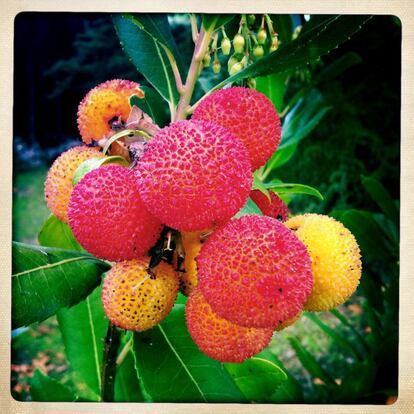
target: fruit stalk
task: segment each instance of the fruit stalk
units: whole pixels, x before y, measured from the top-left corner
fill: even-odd
[[[202,26],[198,34],[191,62],[181,97],[179,101],[174,119],[175,121],[187,119],[188,111],[187,112],[196,82],[200,72],[200,67],[201,67],[203,58],[207,51],[210,40],[214,31],[214,25],[207,30],[206,32]]]
[[[118,350],[120,343],[121,332],[111,323],[109,323],[104,345],[103,360],[101,375],[101,400],[105,402],[114,402],[114,390],[116,371],[117,366],[116,362],[117,358]]]

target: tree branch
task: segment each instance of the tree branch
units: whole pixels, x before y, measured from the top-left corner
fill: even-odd
[[[103,362],[102,366],[101,379],[102,386],[101,393],[101,400],[105,402],[114,402],[114,390],[116,371],[117,366],[116,362],[118,350],[120,343],[121,332],[111,323],[109,323],[104,345]]]

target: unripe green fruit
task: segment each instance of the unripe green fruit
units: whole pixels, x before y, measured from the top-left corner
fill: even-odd
[[[212,68],[214,73],[216,74],[220,73],[221,67],[219,60],[215,60],[213,64],[213,67]]]
[[[247,81],[247,86],[252,89],[256,89],[256,80],[253,78],[249,78]]]
[[[279,45],[278,37],[277,36],[273,36],[271,41],[270,52],[273,52],[277,50]]]
[[[208,51],[204,56],[203,59],[203,66],[205,67],[209,67],[211,61],[211,57]]]
[[[229,39],[230,38],[225,37],[224,39],[223,37],[221,44],[221,48],[223,55],[229,55],[231,48],[231,43]]]
[[[245,40],[243,36],[240,34],[236,34],[236,35],[233,40],[233,46],[236,54],[237,53],[243,53],[245,44]]]
[[[253,25],[254,24],[256,20],[256,16],[253,14],[251,14],[247,16],[247,21],[249,25]]]
[[[231,76],[239,72],[243,69],[243,66],[241,62],[237,62],[230,68],[229,72],[230,76]]]
[[[228,71],[230,72],[231,67],[238,62],[237,56],[236,58],[235,55],[233,55],[229,58],[228,63]]]
[[[264,49],[262,45],[257,45],[254,49],[253,54],[255,58],[261,58],[264,54]]]
[[[257,38],[259,45],[263,45],[266,41],[267,37],[267,33],[265,29],[263,28],[261,28],[258,33],[257,36]]]

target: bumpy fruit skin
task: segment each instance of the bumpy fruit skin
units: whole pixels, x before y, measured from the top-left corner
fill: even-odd
[[[246,215],[238,219],[234,219],[213,233],[203,245],[200,253],[197,257],[198,285],[215,312],[222,317],[242,326],[262,328],[275,328],[301,311],[312,290],[311,262],[305,246],[289,229],[276,219],[265,216]]]
[[[48,207],[55,216],[60,220],[67,223],[68,219],[67,211],[70,198],[73,188],[72,180],[75,172],[79,165],[85,161],[92,158],[102,158],[104,155],[96,148],[84,146],[76,146],[62,153],[54,162],[49,170],[45,183],[45,197]]]
[[[68,210],[69,224],[78,242],[88,251],[97,257],[112,261],[128,260],[142,256],[157,240],[160,234],[162,226],[159,220],[152,216],[147,210],[139,195],[136,175],[131,169],[114,164],[110,164],[91,171],[83,177],[75,187],[71,196]]]
[[[201,119],[215,122],[227,128],[245,144],[249,152],[253,170],[255,170],[266,163],[266,162],[277,148],[279,144],[281,135],[281,128],[280,119],[271,101],[263,94],[253,89],[241,87],[233,87],[226,89],[218,90],[202,100],[195,110],[192,119]]]
[[[128,80],[114,79],[105,82],[97,86],[88,92],[81,102],[78,109],[78,125],[81,136],[85,143],[91,143],[93,140],[98,141],[111,131],[110,122],[112,119],[120,117],[121,121],[126,122],[130,113],[131,109],[129,102],[130,96],[135,95],[143,99],[145,95],[137,83]]]
[[[184,267],[185,271],[181,273],[180,280],[180,289],[185,296],[189,296],[193,290],[197,285],[197,264],[195,260],[201,249],[202,243],[200,237],[203,232],[182,232],[181,234],[183,246],[185,251]]]
[[[287,220],[289,211],[287,205],[273,192],[269,191],[270,201],[267,196],[259,190],[252,190],[250,194],[251,199],[252,199],[262,212],[264,215],[272,217],[277,219],[283,222]]]
[[[359,283],[362,268],[359,247],[352,233],[339,222],[330,217],[316,214],[303,214],[290,219],[284,224],[294,231],[298,237],[306,246],[312,261],[312,269],[314,284],[312,292],[305,306],[306,311],[320,311],[329,310],[345,302],[355,291]]]
[[[239,363],[262,351],[269,343],[272,337],[272,329],[264,329],[239,326],[227,320],[222,318],[214,312],[198,288],[196,288],[192,293],[187,301],[185,311],[188,330],[191,336],[201,351],[211,358],[223,362],[228,362]]]
[[[178,291],[178,278],[171,266],[162,261],[153,271],[153,275],[148,274],[147,269],[149,262],[149,258],[142,257],[134,260],[116,263],[105,276],[101,295],[105,314],[111,322],[120,328],[137,331],[143,331],[151,328],[163,320],[169,313],[176,299]]]
[[[213,227],[227,221],[246,203],[252,182],[251,167],[246,149],[242,143],[225,128],[210,122],[202,121],[179,121],[159,131],[156,135],[146,146],[137,166],[137,170],[140,176],[140,194],[148,209],[165,224],[180,231],[197,231]]]

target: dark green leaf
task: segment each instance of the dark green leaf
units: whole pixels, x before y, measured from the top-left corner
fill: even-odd
[[[183,69],[179,52],[173,36],[171,32],[167,14],[163,13],[137,13],[132,15],[135,22],[137,22],[142,29],[170,51],[174,57],[181,74],[183,76]]]
[[[245,215],[252,215],[250,214],[257,215],[262,215],[261,211],[251,198],[249,197],[245,205],[234,217],[237,218],[241,217]]]
[[[141,333],[135,333],[134,338],[135,357],[139,376],[142,380],[145,390],[151,397],[154,402],[244,402],[245,398],[224,368],[222,364],[209,358],[201,352],[192,340],[186,326],[184,314],[184,305],[175,305],[170,314],[163,322],[152,329]]]
[[[126,350],[125,358],[118,364],[115,380],[115,402],[142,402],[146,401],[142,392],[140,383],[136,369],[135,358],[132,348],[132,335],[125,335],[127,340],[122,344],[120,354]]]
[[[259,402],[270,402],[272,394],[276,391],[277,388],[287,380],[287,375],[279,366],[268,360],[257,357],[253,357],[243,362],[236,364],[224,364],[225,368],[229,372],[233,379],[248,401]]]
[[[58,219],[54,215],[50,215],[47,219],[42,226],[38,235],[38,240],[40,245],[45,246],[82,251],[82,248],[79,244],[74,237],[72,232],[69,226]]]
[[[153,121],[161,128],[165,126],[169,123],[169,119],[167,113],[167,108],[165,108],[165,103],[161,97],[153,88],[145,86],[141,86],[141,88],[145,93],[144,99],[133,96],[130,98],[130,102],[131,106],[135,105],[141,109],[152,118]]]
[[[368,257],[382,261],[389,262],[393,260],[393,257],[389,247],[384,240],[383,233],[373,217],[372,213],[364,211],[351,209],[347,211],[340,216],[339,219],[355,236],[362,252],[362,257]]]
[[[350,67],[361,62],[362,60],[359,55],[353,52],[348,52],[342,56],[323,69],[322,71],[312,78],[311,82],[297,92],[290,100],[288,106],[283,110],[286,111],[292,107],[302,98],[309,94],[311,90],[321,83],[330,81],[330,80],[334,79]]]
[[[323,322],[313,313],[308,312],[304,312],[304,316],[306,317],[314,323],[334,341],[337,345],[341,347],[346,351],[350,353],[355,357],[361,359],[362,357],[359,352],[357,348],[352,344],[352,342],[338,334],[336,331]]]
[[[332,377],[317,361],[300,343],[297,339],[293,337],[289,337],[288,339],[291,345],[294,349],[298,358],[304,367],[309,373],[313,378],[318,378],[327,384],[336,385],[335,381]]]
[[[12,285],[12,328],[31,325],[29,324],[42,321],[54,314],[63,307],[70,307],[87,297],[100,282],[101,274],[109,269],[109,265],[85,253],[55,248],[35,246],[13,242],[12,257],[13,264]]]
[[[101,382],[101,372],[103,348],[103,340],[106,334],[108,323],[103,310],[101,299],[101,290],[99,286],[90,296],[77,305],[69,309],[63,309],[58,312],[57,316],[65,347],[66,356],[74,373],[76,378],[76,382],[80,384],[86,397],[96,401],[100,400]]]
[[[272,19],[274,29],[278,34],[279,41],[282,43],[287,43],[291,41],[293,32],[292,18],[288,13],[283,15],[270,15],[271,21]]]
[[[369,17],[358,15],[332,15],[322,19],[309,30],[303,30],[303,33],[295,40],[281,45],[278,50],[264,57],[232,76],[217,85],[214,89],[219,89],[229,83],[237,81],[241,79],[262,76],[274,73],[291,72],[312,62],[316,62],[321,57],[345,42],[365,24]]]
[[[235,15],[233,14],[203,14],[202,20],[202,24],[203,26],[206,31],[213,30],[214,28],[218,28],[228,23],[232,20],[234,19]]]
[[[45,402],[72,402],[76,400],[76,396],[68,389],[57,381],[46,375],[38,369],[36,369],[32,378],[30,381],[30,393],[32,401]]]
[[[301,184],[286,183],[270,182],[264,184],[266,188],[270,189],[278,194],[305,194],[309,195],[314,196],[322,200],[323,200],[322,194],[316,189],[310,186]]]
[[[157,40],[143,29],[141,24],[131,15],[114,15],[113,18],[114,25],[122,46],[125,52],[135,66],[145,77],[169,104],[171,106],[176,104],[179,98],[171,65],[163,48]]]
[[[396,204],[384,186],[377,180],[373,178],[369,177],[362,177],[362,183],[364,187],[370,195],[371,197],[378,205],[387,217],[392,220],[395,225],[399,228],[399,210]]]

